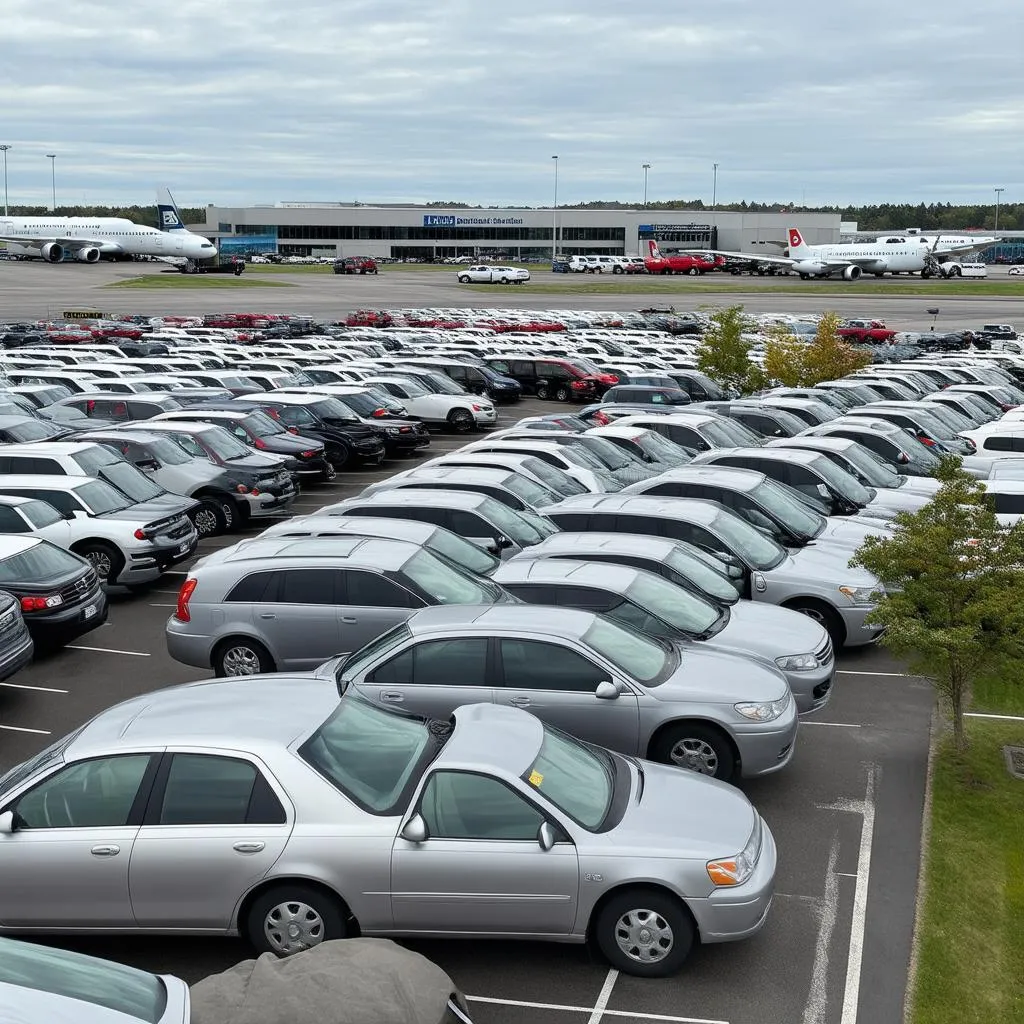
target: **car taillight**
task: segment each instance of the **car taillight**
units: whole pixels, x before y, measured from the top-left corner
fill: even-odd
[[[133,536],[139,540],[147,540],[148,536],[145,531],[145,530],[141,528],[137,528],[134,532]]]
[[[918,439],[920,442],[928,447],[934,447],[935,443],[932,439],[925,435],[919,435]]]
[[[601,425],[608,425],[610,421],[609,417],[605,414],[601,412],[598,412],[593,415],[593,420],[597,423]]]
[[[967,444],[971,451],[976,451],[977,447],[976,443],[973,439],[969,438],[963,438],[966,440]]]
[[[1001,403],[1001,407],[1002,411],[1007,412],[1017,407],[1013,404],[1007,403]]]
[[[580,380],[575,380],[570,383],[570,388],[577,390],[581,390],[585,389],[589,386],[589,382]]]
[[[198,582],[195,578],[188,578],[182,585],[179,592],[174,617],[181,622],[190,622],[190,613],[188,607],[189,602]]]
[[[286,428],[288,432],[297,435],[299,430],[295,427],[290,426]]]
[[[388,416],[388,411],[383,408],[376,408],[371,414],[372,416],[377,418],[384,417]]]
[[[47,597],[37,596],[25,596],[20,599],[21,608],[23,612],[30,612],[43,611],[49,608],[59,607],[63,603],[63,599],[58,593]]]
[[[267,447],[266,443],[260,438],[256,438],[253,443],[254,447],[260,450],[265,450]]]

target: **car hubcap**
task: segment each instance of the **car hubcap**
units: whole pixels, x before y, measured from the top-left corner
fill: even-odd
[[[252,675],[260,673],[260,661],[256,652],[251,649],[241,646],[228,649],[223,658],[223,665],[225,674],[231,676]]]
[[[462,431],[469,428],[471,421],[471,417],[465,411],[461,411],[454,414],[452,422],[455,429]]]
[[[93,567],[99,577],[104,581],[108,580],[111,573],[112,567],[110,556],[104,552],[100,551],[89,551],[86,557]]]
[[[199,510],[196,514],[194,520],[195,527],[200,536],[208,536],[217,532],[218,524],[218,520],[216,514],[212,509],[205,508]]]
[[[681,767],[704,774],[712,776],[716,774],[719,764],[718,757],[713,747],[704,740],[696,738],[684,738],[677,742],[671,750],[670,757],[673,763]]]
[[[317,945],[324,940],[324,923],[318,912],[307,904],[296,901],[277,905],[268,912],[264,924],[264,934],[271,948],[280,954],[291,954]]]
[[[622,915],[616,924],[615,939],[621,951],[631,960],[641,963],[656,963],[664,960],[673,947],[674,939],[671,927],[665,918],[653,911],[645,909],[635,909]]]

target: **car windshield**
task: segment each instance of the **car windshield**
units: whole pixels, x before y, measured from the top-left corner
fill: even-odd
[[[42,582],[77,571],[84,572],[86,567],[81,559],[45,541],[39,543],[21,552],[8,556],[0,561],[0,584],[29,583]]]
[[[63,516],[52,506],[43,500],[29,500],[19,504],[19,511],[27,518],[34,528],[39,529],[52,525],[63,520]]]
[[[155,438],[146,440],[145,445],[148,456],[156,460],[162,465],[181,465],[188,464],[190,460],[174,442],[163,438]]]
[[[428,391],[417,383],[410,380],[404,380],[400,382],[400,386],[407,394],[408,398],[413,399],[425,397],[429,395]]]
[[[717,571],[703,558],[691,553],[683,546],[675,546],[664,560],[666,566],[718,602],[728,605],[734,604],[739,598],[738,590],[725,574],[724,567],[722,572]]]
[[[274,414],[284,424],[291,427],[316,429],[320,422],[310,411],[299,406],[286,405],[274,408]],[[351,422],[357,422],[357,417],[346,409],[344,418]]]
[[[603,615],[595,615],[593,624],[582,637],[584,642],[613,664],[619,671],[640,683],[649,686],[658,685],[670,675],[675,666],[677,659],[672,646],[625,625],[615,622]]]
[[[163,981],[155,975],[113,962],[42,945],[0,939],[0,985],[8,985],[52,994],[114,1011],[118,1018],[156,1024],[164,1014],[167,1004],[167,992]],[[94,1011],[85,1011],[84,1019],[99,1020]]]
[[[465,389],[446,375],[438,373],[431,373],[426,375],[430,385],[434,388],[436,393],[455,395],[463,395],[467,393]]]
[[[849,464],[854,473],[864,484],[872,487],[891,488],[903,486],[907,478],[898,474],[889,463],[861,444],[853,443],[840,454]]]
[[[237,439],[224,428],[218,426],[203,431],[201,435],[202,441],[218,458],[224,461],[230,461],[248,457],[252,454],[249,448]]]
[[[810,539],[819,535],[826,526],[826,519],[811,509],[784,487],[767,479],[751,491],[752,499],[765,509],[790,532],[803,539]]]
[[[118,462],[104,467],[99,471],[98,475],[136,502],[145,501],[160,497],[166,493],[139,469],[126,463]]]
[[[495,499],[486,498],[479,507],[479,511],[487,520],[523,548],[539,542],[550,533],[538,528],[538,520],[543,523],[540,518],[525,511],[517,512]],[[556,532],[552,526],[551,532]]]
[[[62,761],[64,752],[85,726],[83,725],[74,731],[49,745],[27,760],[12,767],[0,777],[0,796],[18,787],[38,773]]]
[[[812,468],[839,494],[862,506],[867,505],[875,495],[851,475],[832,462],[826,456],[815,460]]]
[[[421,772],[436,743],[426,721],[394,714],[347,695],[342,697],[337,708],[298,750],[299,756],[338,790],[371,813],[382,814],[398,810],[404,793]]]
[[[686,450],[681,446],[653,431],[649,430],[632,438],[648,456],[657,460],[677,464],[681,464],[689,460]]]
[[[556,503],[561,500],[562,496],[540,483],[520,474],[513,474],[506,479],[504,486],[515,495],[534,508],[542,508]]]
[[[627,457],[621,448],[606,439],[590,435],[579,438],[579,444],[591,452],[604,468],[613,471],[629,468],[631,464],[631,459]]]
[[[576,442],[564,446],[564,455],[570,461],[584,468],[604,474],[608,472],[608,468],[582,444]]]
[[[36,420],[27,420],[14,424],[7,428],[7,433],[14,442],[29,442],[49,439],[66,432],[50,423]]]
[[[523,468],[531,473],[550,488],[562,496],[572,496],[587,493],[587,489],[580,484],[565,472],[534,457],[528,457],[522,464]]]
[[[642,573],[628,588],[626,597],[651,615],[664,621],[681,632],[698,635],[710,635],[722,618],[722,609],[701,597],[654,574]]]
[[[75,488],[75,493],[93,514],[99,515],[119,511],[130,507],[134,502],[107,483],[99,480],[95,480]]]
[[[364,417],[372,417],[375,412],[380,409],[382,404],[379,398],[375,393],[369,391],[343,395],[340,399],[330,398],[318,401],[314,407],[317,413],[326,419],[341,418],[353,412]]]
[[[245,427],[253,437],[260,438],[269,437],[287,432],[283,426],[266,413],[254,411],[246,416],[243,422]]]
[[[720,420],[704,422],[696,429],[702,437],[714,447],[720,448],[756,446],[762,443],[763,439],[753,434],[746,428],[742,429],[754,437],[754,441],[740,440],[738,435],[732,430],[736,426],[741,426],[737,421],[733,421],[723,418]]]
[[[574,738],[545,725],[544,736],[538,756],[522,779],[537,790],[542,796],[588,831],[598,831],[610,811],[614,791],[614,771],[608,754],[590,748]]]
[[[735,552],[746,563],[754,569],[765,570],[773,568],[781,563],[786,557],[785,549],[730,511],[721,511],[712,522],[712,531],[723,540],[728,551]]]
[[[930,414],[944,423],[947,428],[957,433],[972,429],[974,425],[964,414],[938,402],[929,402]]]
[[[502,595],[500,589],[488,581],[474,579],[458,570],[447,562],[426,550],[420,550],[402,566],[402,573],[410,579],[424,592],[440,604],[486,604],[494,602]]]
[[[431,536],[424,546],[472,573],[482,576],[490,576],[500,564],[500,560],[477,545],[444,528],[439,528]]]

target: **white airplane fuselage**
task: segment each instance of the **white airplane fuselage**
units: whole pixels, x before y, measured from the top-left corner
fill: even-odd
[[[184,230],[163,231],[122,218],[56,217],[0,217],[0,238],[7,241],[9,250],[14,253],[38,255],[48,262],[59,262],[67,255],[82,262],[95,263],[104,255],[144,255],[203,260],[216,256],[215,248],[206,238]]]

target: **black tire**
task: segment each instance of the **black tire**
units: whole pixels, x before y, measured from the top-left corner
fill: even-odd
[[[333,449],[329,461],[337,472],[345,468],[351,460],[351,451],[346,445],[338,445],[337,449]]]
[[[243,524],[243,517],[240,513],[238,505],[231,498],[225,498],[220,503],[221,513],[225,523],[225,533],[237,532]]]
[[[87,559],[93,567],[101,583],[109,585],[114,584],[121,571],[124,562],[124,558],[118,549],[109,543],[99,540],[90,540],[78,545],[73,548],[74,552]]]
[[[550,397],[550,393],[549,386],[545,384],[542,384],[537,387],[536,396],[538,399],[545,400]]]
[[[269,653],[261,643],[248,637],[236,636],[227,638],[218,643],[211,656],[212,666],[217,677],[234,677],[274,672],[276,667]]]
[[[270,952],[283,957],[326,940],[347,938],[348,931],[342,906],[337,899],[315,887],[296,882],[276,885],[258,896],[247,909],[243,930],[250,943],[259,953]],[[290,918],[304,932],[297,941],[285,934],[282,924]]]
[[[665,977],[676,973],[682,966],[691,951],[696,935],[694,922],[686,907],[675,897],[655,889],[636,887],[615,894],[599,911],[592,927],[592,936],[603,955],[614,968],[623,973],[640,977]]]
[[[958,278],[962,276],[961,268],[957,266],[952,266],[948,272],[947,277],[950,278]]]
[[[200,539],[226,533],[228,528],[227,521],[222,504],[219,500],[209,497],[201,497],[197,499],[200,503],[199,507],[191,513],[190,517]]]
[[[846,630],[839,615],[834,610],[823,603],[812,599],[798,599],[784,606],[807,616],[816,621],[825,628],[829,635],[834,649],[838,651],[846,642]]]
[[[446,418],[450,429],[457,433],[466,433],[473,429],[475,422],[471,412],[468,410],[459,408],[451,411]]]
[[[466,284],[470,283],[471,279],[468,275],[459,275],[458,280],[461,283]]]
[[[619,266],[615,266],[613,269],[613,274],[622,274],[625,272],[623,267]]]
[[[736,772],[737,764],[734,750],[726,735],[719,729],[705,722],[680,722],[668,727],[659,734],[651,748],[651,758],[656,761],[704,774],[725,782],[731,782]]]
[[[571,389],[566,385],[561,385],[554,391],[554,397],[556,401],[563,402],[568,402],[571,398]]]
[[[690,267],[686,273],[690,276],[698,276],[700,273],[700,269],[697,267]]]

